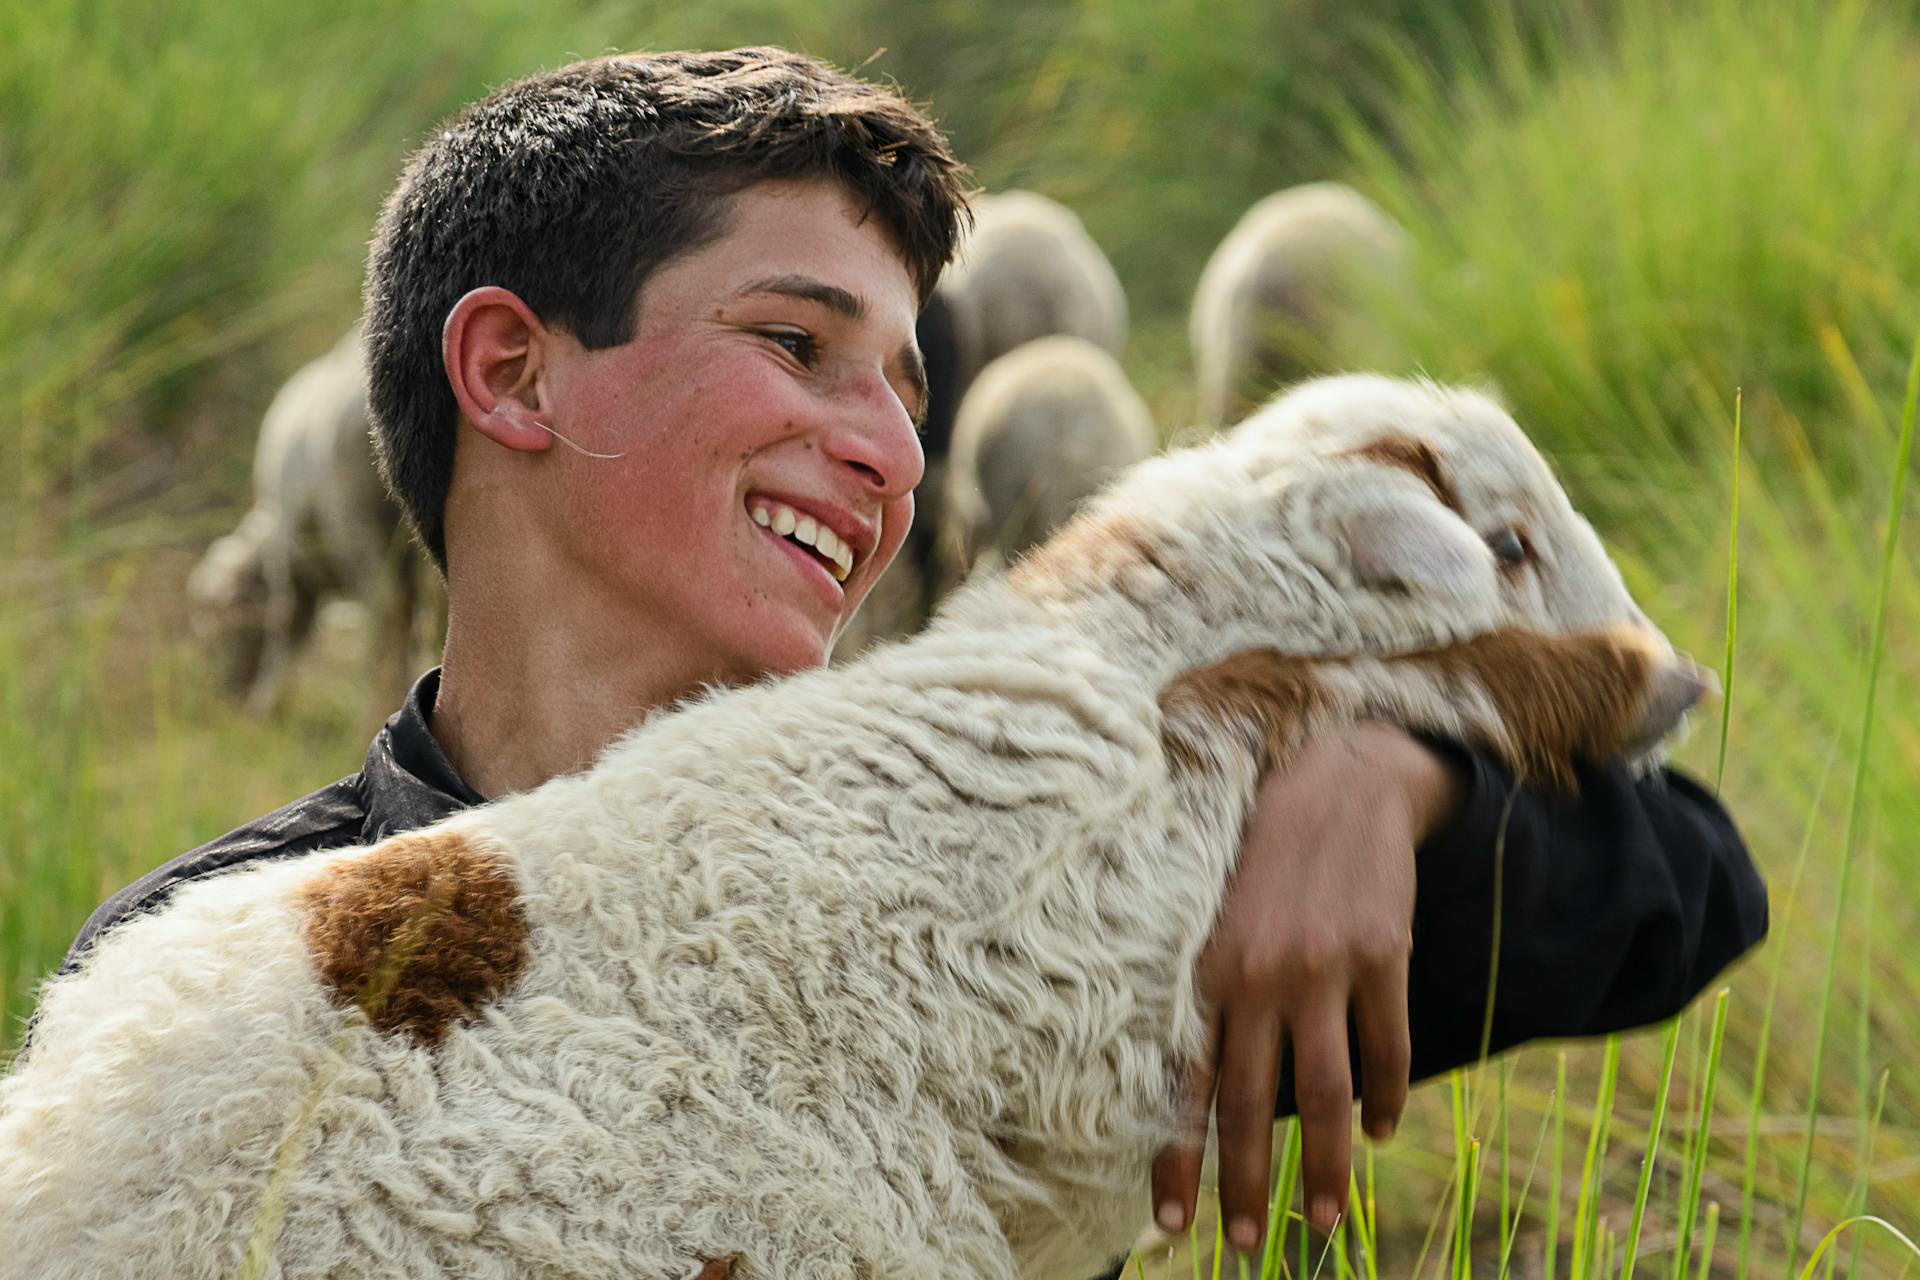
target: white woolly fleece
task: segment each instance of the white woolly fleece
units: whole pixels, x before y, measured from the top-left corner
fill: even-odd
[[[1250,646],[1358,656],[1293,740],[1365,714],[1499,743],[1492,702],[1385,656],[1507,625],[1561,631],[1640,616],[1544,467],[1508,465],[1517,428],[1490,402],[1413,389],[1392,430],[1436,441],[1474,524],[1523,508],[1538,525],[1544,587],[1486,573],[1477,596],[1366,584],[1342,569],[1343,539],[1378,534],[1378,521],[1439,518],[1402,470],[1333,453],[1231,440],[1141,464],[1036,561],[961,591],[927,633],[842,667],[716,695],[635,729],[589,770],[441,823],[507,860],[526,908],[531,962],[515,986],[430,1049],[334,1007],[304,946],[295,894],[312,877],[367,850],[310,855],[184,886],[163,909],[113,930],[78,973],[47,988],[33,1052],[0,1086],[0,1276],[693,1277],[704,1261],[738,1254],[738,1278],[1057,1277],[1091,1274],[1127,1246],[1148,1216],[1146,1168],[1176,1124],[1175,1065],[1202,1033],[1193,969],[1224,892],[1256,783],[1256,735],[1195,713],[1167,724],[1158,697],[1173,678]],[[1082,542],[1122,519],[1151,558]],[[1355,524],[1353,499],[1385,494],[1392,502]],[[1170,741],[1207,764],[1175,768]]]

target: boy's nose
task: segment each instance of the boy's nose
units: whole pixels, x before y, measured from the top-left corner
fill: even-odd
[[[888,501],[910,492],[919,482],[925,470],[925,459],[917,431],[904,405],[884,378],[876,378],[875,385],[863,386],[825,434],[824,447],[829,457],[853,470],[866,490],[881,501]]]

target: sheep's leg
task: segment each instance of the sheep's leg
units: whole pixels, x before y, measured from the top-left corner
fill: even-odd
[[[1524,777],[1550,784],[1571,787],[1575,757],[1597,759],[1649,750],[1705,690],[1705,681],[1693,665],[1645,630],[1624,626],[1596,632],[1560,636],[1506,628],[1441,648],[1385,658],[1320,658],[1251,649],[1179,677],[1162,692],[1170,753],[1181,763],[1200,763],[1210,749],[1206,727],[1234,723],[1250,734],[1263,770],[1284,762],[1307,736],[1338,724],[1373,717],[1472,740],[1497,753]]]
[[[247,699],[248,712],[259,718],[272,713],[279,704],[291,655],[311,625],[317,603],[295,574],[290,551],[283,539],[273,538],[262,549],[262,568],[267,590],[262,651]]]

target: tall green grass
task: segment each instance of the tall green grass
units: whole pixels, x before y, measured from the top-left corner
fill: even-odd
[[[1382,35],[1396,115],[1389,139],[1357,121],[1346,133],[1356,179],[1407,224],[1416,247],[1414,302],[1389,316],[1390,346],[1438,378],[1491,379],[1555,458],[1578,504],[1595,515],[1639,596],[1685,648],[1724,655],[1722,733],[1687,743],[1681,764],[1721,782],[1776,890],[1771,953],[1735,969],[1728,993],[1654,1039],[1574,1052],[1559,1073],[1542,1053],[1523,1053],[1511,1087],[1466,1086],[1504,1100],[1490,1120],[1468,1125],[1428,1105],[1381,1164],[1406,1214],[1369,1223],[1401,1275],[1507,1268],[1509,1207],[1486,1214],[1492,1136],[1542,1122],[1555,1136],[1532,1210],[1538,1231],[1515,1246],[1553,1276],[1800,1274],[1817,1247],[1830,1274],[1898,1275],[1915,1262],[1904,1241],[1920,1218],[1920,961],[1908,943],[1920,921],[1920,740],[1909,715],[1920,670],[1920,578],[1912,552],[1916,520],[1901,508],[1912,418],[1902,400],[1920,327],[1920,188],[1914,182],[1920,60],[1910,5],[1760,5],[1614,6],[1605,24],[1569,18],[1556,40],[1464,34],[1425,45]],[[1824,803],[1835,768],[1852,779],[1844,807]],[[1579,1152],[1561,1146],[1569,1120],[1587,1137]],[[1820,1244],[1842,1222],[1852,1234],[1839,1249]],[[1853,890],[1866,866],[1881,891]]]

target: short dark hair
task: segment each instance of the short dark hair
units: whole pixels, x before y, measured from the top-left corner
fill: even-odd
[[[371,418],[381,472],[422,544],[445,572],[443,511],[451,480],[458,409],[442,363],[441,330],[454,303],[470,289],[493,284],[513,291],[542,319],[593,350],[631,341],[641,285],[663,263],[722,237],[731,196],[763,179],[827,178],[842,181],[891,235],[925,302],[952,254],[966,211],[963,170],[932,123],[894,88],[861,82],[815,59],[770,47],[721,52],[617,55],[581,62],[505,85],[460,113],[415,153],[384,209],[371,247],[365,299]]]

